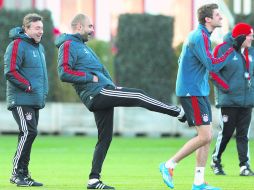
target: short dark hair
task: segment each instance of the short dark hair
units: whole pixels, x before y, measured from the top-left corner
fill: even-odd
[[[211,18],[213,17],[213,11],[214,9],[218,9],[218,5],[213,3],[214,4],[207,4],[200,7],[197,11],[198,19],[199,23],[205,25],[206,21],[205,20],[206,17]]]
[[[30,28],[31,24],[31,22],[42,21],[43,21],[43,17],[35,13],[30,13],[26,15],[25,16],[23,19],[23,26],[21,27],[26,28],[24,27]]]

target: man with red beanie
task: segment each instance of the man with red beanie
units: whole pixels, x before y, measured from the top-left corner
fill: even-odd
[[[254,62],[253,58],[254,54],[254,49],[250,47],[253,40],[253,28],[249,24],[243,23],[238,23],[229,34],[226,35],[223,43],[217,46],[214,51],[214,56],[221,56],[233,43],[233,39],[234,39],[241,35],[245,35],[246,39],[240,48],[234,52],[234,56],[230,62],[226,65],[217,73],[210,73],[215,87],[215,106],[221,109],[220,118],[220,126],[221,130],[218,135],[216,145],[212,155],[211,167],[216,175],[226,175],[221,164],[221,156],[234,132],[236,129],[236,140],[240,170],[240,176],[254,176],[254,174],[250,168],[248,137],[250,126],[252,112],[252,108],[254,105],[254,86],[252,82],[254,69]]]

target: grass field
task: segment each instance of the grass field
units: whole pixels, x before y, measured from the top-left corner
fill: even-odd
[[[159,163],[166,160],[182,146],[187,139],[165,138],[126,138],[114,137],[112,144],[105,162],[102,174],[102,180],[109,185],[115,186],[117,190],[164,190],[168,189],[162,181],[161,176],[158,169]],[[44,187],[40,187],[37,189],[46,190],[79,190],[86,189],[87,177],[89,173],[93,151],[94,144],[96,143],[96,138],[90,137],[80,137],[38,136],[34,144],[31,156],[30,169],[33,178],[44,183]],[[222,188],[222,190],[254,190],[254,177],[240,177],[238,163],[237,154],[234,140],[232,140],[226,150],[223,159],[227,176],[215,176],[208,166],[206,170],[206,180],[212,184]],[[8,190],[19,189],[14,185],[9,183],[9,179],[12,166],[12,158],[16,148],[17,136],[0,136],[0,190]],[[194,160],[194,156],[192,155],[181,162],[177,167],[175,171],[175,190],[190,190],[193,182]],[[252,140],[249,145],[253,149],[251,156],[254,157],[254,141]]]

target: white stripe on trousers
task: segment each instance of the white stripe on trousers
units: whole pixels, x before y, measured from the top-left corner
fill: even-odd
[[[247,162],[250,166],[251,156],[250,158],[250,153],[249,149],[250,151],[249,146],[249,135],[251,127],[250,125],[248,130],[247,137],[248,139],[247,150],[248,148],[247,152],[248,162]],[[250,124],[251,126],[251,121]]]
[[[176,106],[170,106],[159,101],[149,97],[141,93],[135,92],[127,92],[112,90],[110,90],[103,88],[100,93],[107,96],[121,97],[128,98],[136,98],[145,102],[149,103],[153,105],[167,109],[178,112],[180,112],[180,108],[179,108]]]
[[[24,134],[21,138],[19,142],[17,150],[16,155],[13,160],[13,170],[12,174],[16,174],[16,170],[18,166],[18,164],[21,154],[23,150],[24,145],[26,141],[28,134],[28,129],[26,123],[26,119],[25,121],[24,116],[21,106],[18,106],[17,109],[21,124],[22,131]]]

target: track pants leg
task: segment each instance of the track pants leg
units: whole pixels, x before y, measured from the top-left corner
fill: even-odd
[[[148,110],[161,113],[176,117],[177,116],[178,116],[180,112],[180,108],[176,106],[163,103],[153,98],[146,93],[142,90],[133,88],[126,88],[118,87],[114,88],[110,87],[106,87],[101,90],[100,94],[95,97],[92,106],[91,110],[98,110],[110,108],[115,107],[142,107],[148,109]]]
[[[91,172],[89,176],[89,179],[95,178],[99,179],[102,168],[103,163],[112,140],[113,130],[113,122],[114,108],[110,108],[108,109],[101,110],[97,111],[94,111],[94,115],[98,131],[98,140],[95,149],[93,157],[92,166]]]
[[[221,130],[218,135],[215,148],[212,155],[212,159],[220,163],[222,154],[226,148],[227,145],[229,141],[233,134],[236,127],[237,108],[222,107],[221,110],[220,124]]]
[[[28,166],[29,164],[32,145],[37,135],[37,128],[39,116],[39,110],[26,106],[19,106],[15,108],[12,111],[13,116],[17,123],[19,127],[19,132],[17,149],[13,159],[13,169],[12,174],[14,175],[18,173],[21,173],[28,174]]]
[[[250,125],[251,120],[252,108],[240,108],[238,112],[237,122],[236,131],[236,141],[238,154],[239,162],[240,162],[239,165],[240,167],[246,165],[248,166],[249,164],[249,148],[248,144],[249,140],[248,136]]]

